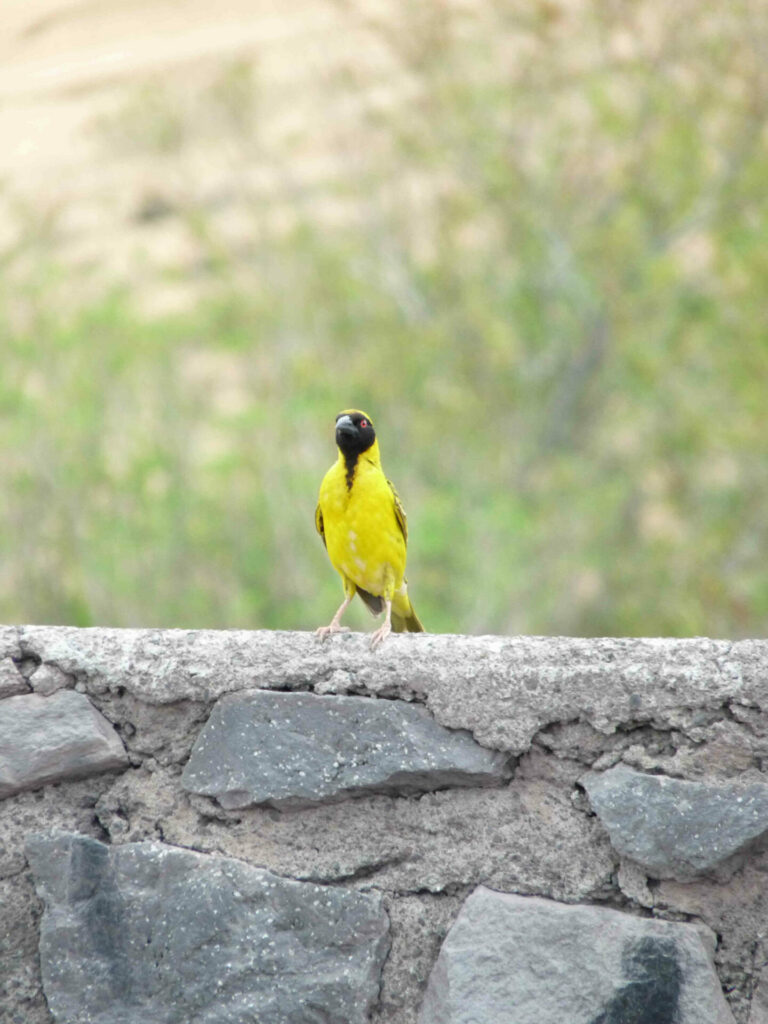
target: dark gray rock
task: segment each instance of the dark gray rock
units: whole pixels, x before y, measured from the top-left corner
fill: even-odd
[[[229,858],[209,856],[153,842],[111,846],[71,833],[41,833],[27,839],[27,855],[45,910],[41,924],[40,951],[44,991],[53,1015],[60,1024],[220,1024],[316,1024],[320,1021],[365,1024],[377,994],[382,965],[388,948],[388,920],[378,896],[293,881]]]
[[[637,772],[622,764],[601,773],[591,772],[581,778],[593,808],[608,832],[613,846],[619,853],[637,862],[653,877],[686,880],[714,870],[732,872],[741,864],[737,855],[750,849],[768,833],[768,783],[756,782],[749,785],[728,783],[694,782]]]
[[[509,777],[506,755],[482,747],[465,731],[452,731],[437,724],[426,708],[401,701],[263,691],[254,691],[221,697],[201,732],[182,775],[182,784],[189,792],[215,797],[227,810],[261,803],[281,808],[310,806],[368,792],[408,793],[457,786],[483,786],[497,784]]]
[[[24,678],[11,658],[4,658],[0,660],[0,699],[1,699],[28,692],[29,688]]]
[[[430,978],[418,1024],[659,1024],[734,1024],[710,959],[715,937],[694,926],[641,918],[595,906],[568,906],[536,897],[503,894],[480,887],[466,901],[445,940]]]
[[[127,760],[123,746],[116,732],[85,696],[70,690],[60,690],[47,698],[33,693],[6,698],[2,703],[0,713],[0,799],[27,789],[38,788],[48,783],[77,778],[126,766]]]

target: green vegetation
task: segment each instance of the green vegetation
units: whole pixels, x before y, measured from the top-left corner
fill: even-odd
[[[473,14],[441,4],[404,5],[397,26],[366,25],[410,84],[407,100],[364,109],[365,127],[377,144],[356,155],[330,197],[351,213],[328,219],[319,200],[286,186],[279,200],[291,209],[291,223],[276,231],[265,226],[274,197],[246,194],[253,241],[246,251],[229,243],[210,209],[190,198],[176,212],[199,247],[206,285],[190,311],[173,315],[141,315],[130,286],[79,302],[59,300],[71,286],[67,271],[46,258],[46,228],[28,216],[3,259],[6,271],[0,290],[0,425],[4,448],[0,472],[0,620],[116,625],[307,628],[329,621],[341,592],[312,524],[317,487],[333,456],[333,415],[350,404],[369,410],[378,426],[384,464],[409,510],[411,593],[420,616],[431,631],[734,636],[764,634],[768,620],[768,187],[768,27],[760,3],[643,3],[498,5],[488,0]],[[257,159],[258,84],[238,65],[208,93],[206,131],[224,131],[240,159]],[[154,92],[130,102],[123,125],[102,126],[106,136],[174,153],[195,128],[195,104],[181,114]],[[352,69],[329,88],[364,98],[365,84]],[[362,608],[349,622],[370,626]]]

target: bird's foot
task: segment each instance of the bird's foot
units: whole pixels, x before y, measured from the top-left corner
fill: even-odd
[[[320,627],[315,630],[315,634],[318,638],[323,639],[332,634],[337,633],[349,632],[351,628],[339,625],[338,623],[333,622],[329,625]]]
[[[389,621],[385,621],[380,628],[378,628],[371,636],[370,647],[372,651],[377,646],[384,641],[391,631],[391,625]]]

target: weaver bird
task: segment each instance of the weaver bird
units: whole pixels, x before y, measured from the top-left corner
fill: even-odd
[[[410,603],[405,576],[407,532],[406,515],[394,487],[382,471],[378,442],[370,417],[360,410],[345,410],[336,417],[335,437],[339,458],[326,474],[321,484],[315,518],[316,527],[324,542],[331,562],[342,578],[345,597],[330,624],[315,631],[321,638],[347,629],[339,624],[342,616],[356,592],[375,616],[385,611],[385,623],[371,635],[371,648],[381,643],[391,631],[423,632],[424,628]]]

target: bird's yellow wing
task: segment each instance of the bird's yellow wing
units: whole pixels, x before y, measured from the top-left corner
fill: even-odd
[[[317,531],[321,537],[325,546],[327,547],[324,529],[324,521],[320,505],[318,502],[315,513],[315,523]]]
[[[394,508],[396,519],[403,535],[403,539],[407,542],[408,531],[407,526],[407,517],[399,496],[392,482],[388,478],[387,483],[392,493],[394,501]]]

